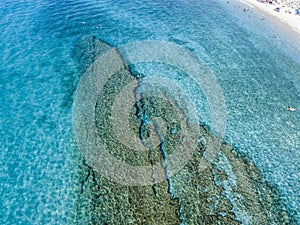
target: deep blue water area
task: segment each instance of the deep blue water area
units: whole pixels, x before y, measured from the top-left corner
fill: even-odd
[[[299,163],[300,157],[299,149],[300,133],[300,48],[294,35],[282,31],[267,19],[261,21],[261,15],[253,9],[243,12],[247,6],[239,2],[216,0],[209,1],[195,0],[190,1],[180,0],[111,1],[107,0],[46,0],[32,1],[1,0],[0,5],[0,176],[0,223],[5,224],[60,224],[73,223],[76,217],[74,208],[78,191],[80,187],[78,179],[80,175],[80,153],[77,149],[73,134],[72,121],[72,104],[75,90],[81,75],[76,61],[73,56],[77,41],[84,36],[94,35],[112,45],[117,47],[131,42],[149,40],[170,41],[187,48],[204,61],[218,81],[226,101],[226,127],[225,140],[230,143],[240,152],[247,155],[271,183],[278,188],[289,210],[300,224],[300,187],[299,183],[300,171]],[[160,66],[150,69],[142,64],[135,67],[147,76],[161,75],[167,77],[175,76],[167,67]],[[197,107],[206,103],[202,91],[187,84],[186,89]],[[199,110],[199,116],[203,123],[210,125],[210,118],[207,109]],[[294,112],[287,111],[288,105],[299,109]]]

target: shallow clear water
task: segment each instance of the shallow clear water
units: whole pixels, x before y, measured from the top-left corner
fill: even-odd
[[[79,166],[80,154],[74,141],[72,123],[72,98],[81,74],[71,53],[78,39],[87,35],[94,35],[114,46],[120,46],[134,41],[149,40],[172,41],[189,49],[206,63],[219,82],[226,101],[227,118],[225,139],[241,152],[246,154],[263,173],[269,181],[279,189],[291,213],[300,221],[299,149],[300,119],[299,110],[295,112],[286,111],[289,105],[300,109],[300,50],[290,36],[271,26],[268,20],[261,21],[259,15],[252,10],[244,13],[242,3],[215,1],[98,1],[94,0],[76,1],[30,1],[24,2],[4,0],[0,2],[0,53],[0,124],[0,179],[1,183],[0,220],[3,224],[64,224],[73,221],[76,194],[80,188],[78,179],[80,172]],[[187,90],[199,107],[202,101],[201,91],[188,85]],[[148,70],[149,76],[162,72],[166,78],[174,75],[158,67],[154,71]],[[210,125],[209,113],[204,109],[199,115],[203,123]],[[138,71],[148,67],[137,66]]]

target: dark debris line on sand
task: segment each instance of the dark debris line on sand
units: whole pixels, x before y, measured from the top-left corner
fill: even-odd
[[[77,204],[77,224],[147,224],[151,225],[160,224],[248,224],[296,224],[287,211],[277,190],[264,180],[263,176],[245,156],[241,156],[228,145],[223,144],[214,164],[202,171],[199,169],[200,160],[206,147],[207,141],[211,135],[205,127],[199,125],[200,134],[199,143],[192,159],[185,165],[183,169],[171,178],[166,176],[166,180],[151,186],[125,186],[111,182],[96,172],[88,165],[83,162],[82,185]],[[164,154],[168,155],[172,153],[173,148],[179,140],[180,128],[179,119],[174,112],[173,106],[158,98],[146,98],[136,104],[132,109],[130,125],[135,133],[139,136],[147,136],[147,126],[143,127],[139,113],[147,111],[148,115],[162,118],[167,124],[172,121],[172,126],[177,126],[178,133],[169,133],[164,139],[164,148],[162,152],[159,146],[146,152],[134,151],[119,143],[114,135],[109,117],[113,101],[116,96],[124,86],[136,78],[132,72],[124,68],[112,77],[105,85],[99,96],[96,107],[96,122],[98,134],[108,147],[111,155],[131,165],[152,165],[156,162],[163,162]],[[87,37],[82,39],[75,49],[75,57],[79,63],[82,73],[102,53],[108,50],[110,46],[95,37]],[[170,191],[171,181],[174,192]]]

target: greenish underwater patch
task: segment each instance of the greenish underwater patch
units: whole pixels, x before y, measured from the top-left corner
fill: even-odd
[[[198,144],[191,160],[177,173],[171,177],[166,176],[165,181],[146,186],[125,186],[111,181],[96,172],[83,160],[82,178],[81,182],[82,188],[78,194],[76,224],[147,224],[151,225],[160,224],[205,224],[209,225],[220,224],[296,224],[286,208],[278,191],[266,181],[255,165],[248,160],[246,156],[241,156],[228,144],[222,144],[214,162],[204,170],[202,170],[200,161],[208,145],[208,140],[213,137],[206,128],[198,124],[199,131]],[[163,162],[165,158],[164,154],[171,155],[180,142],[182,117],[178,113],[174,106],[164,99],[157,97],[146,97],[139,100],[131,107],[128,122],[132,133],[146,142],[154,130],[152,125],[144,122],[143,119],[146,114],[149,121],[159,117],[165,125],[165,130],[162,150],[162,145],[150,147],[148,151],[139,151],[122,144],[115,135],[112,126],[111,111],[115,99],[122,89],[131,82],[140,78],[131,73],[126,67],[112,76],[99,94],[95,110],[95,119],[98,135],[105,145],[110,154],[121,161],[134,166],[152,166],[156,163]],[[96,38],[82,39],[87,52],[82,54],[80,62],[85,66],[93,60],[88,57],[89,53],[94,58],[110,47]]]

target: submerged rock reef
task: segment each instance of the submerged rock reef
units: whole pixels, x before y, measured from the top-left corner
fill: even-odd
[[[165,180],[156,183],[154,170],[152,185],[136,186],[125,185],[115,182],[99,173],[84,159],[82,169],[81,191],[78,195],[76,218],[76,224],[147,224],[151,225],[160,224],[205,224],[209,225],[218,224],[296,224],[283,203],[280,194],[263,176],[255,166],[247,157],[240,154],[229,145],[225,143],[221,144],[214,161],[204,169],[200,165],[210,138],[215,138],[206,127],[199,122],[198,129],[197,145],[190,160],[174,176],[168,176],[167,157],[173,153],[176,147],[182,140],[182,124],[186,122],[184,117],[175,109],[175,105],[157,96],[149,96],[137,100],[129,110],[128,123],[131,130],[142,142],[146,147],[147,151],[138,151],[127,146],[119,140],[114,131],[111,111],[116,98],[129,82],[138,81],[143,75],[135,73],[130,64],[121,69],[106,82],[98,96],[97,102],[95,106],[95,119],[97,134],[113,157],[133,166],[153,166],[158,163],[165,169]],[[74,48],[74,58],[79,62],[79,69],[82,73],[86,71],[93,61],[112,47],[108,44],[92,36],[83,38]],[[159,118],[164,126],[162,139],[159,134],[155,145],[151,145],[154,139],[155,124],[147,122],[155,119]]]

